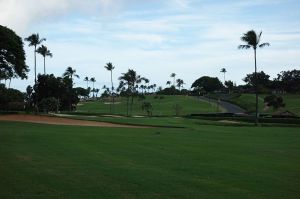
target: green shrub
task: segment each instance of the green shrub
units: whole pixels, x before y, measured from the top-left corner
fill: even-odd
[[[58,100],[53,97],[49,97],[51,98],[45,98],[40,101],[39,105],[39,109],[43,111],[48,113],[49,112],[56,112],[58,110],[59,104]]]

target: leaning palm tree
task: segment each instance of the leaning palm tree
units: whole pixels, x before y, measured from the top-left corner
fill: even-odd
[[[256,52],[258,47],[261,48],[271,45],[268,43],[260,43],[262,32],[260,32],[257,36],[257,33],[253,30],[251,30],[246,33],[245,32],[241,38],[242,41],[246,43],[246,44],[237,46],[240,49],[246,49],[253,48],[254,52],[255,70],[255,88],[256,102],[256,106],[255,123],[257,126],[258,122],[258,96],[257,73],[257,69]]]
[[[69,77],[72,81],[73,83],[73,76],[77,78],[80,78],[79,75],[76,74],[76,70],[69,66],[63,74],[63,77]]]
[[[41,54],[43,56],[44,60],[44,75],[46,75],[45,58],[47,56],[48,56],[52,58],[53,55],[52,54],[48,48],[47,50],[47,47],[43,45],[41,46],[37,49],[37,53]]]
[[[38,32],[37,34],[33,34],[26,38],[25,37],[25,41],[28,41],[29,42],[29,46],[34,46],[34,64],[35,80],[35,85],[36,83],[36,50],[38,49],[36,49],[38,45],[42,43],[43,41],[47,41],[46,40],[45,38],[40,38]]]
[[[225,73],[227,72],[226,68],[222,68],[220,72],[223,73],[224,83],[225,85]]]
[[[114,98],[113,89],[114,91],[113,82],[112,73],[114,68],[115,68],[111,62],[108,63],[104,66],[107,70],[111,72],[111,94],[113,101],[113,107],[114,105]],[[110,106],[110,113],[112,111],[111,104]]]

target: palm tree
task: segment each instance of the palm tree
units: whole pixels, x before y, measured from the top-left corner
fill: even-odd
[[[176,74],[175,73],[171,73],[170,77],[174,78],[173,79],[173,85],[175,88],[175,80]]]
[[[86,81],[87,83],[87,88],[88,90],[88,86],[89,78],[86,76],[83,81]]]
[[[224,74],[224,85],[225,83],[225,73],[227,72],[226,68],[222,68],[220,72]]]
[[[93,83],[93,90],[92,88],[93,95],[93,99],[95,97],[94,94],[95,89],[94,88],[94,84],[96,81],[95,77],[93,77],[89,80]]]
[[[133,96],[135,92],[135,87],[136,83],[141,81],[141,77],[135,73],[137,72],[135,70],[129,69],[127,73],[122,73],[122,77],[121,75],[119,78],[120,81],[121,79],[120,86],[122,81],[122,86],[127,85],[127,117],[128,115],[128,110],[129,98],[129,94],[131,94],[131,114],[132,112],[133,100]]]
[[[180,92],[182,86],[184,85],[182,84],[185,84],[183,80],[181,79],[177,79],[176,82],[177,82],[177,86],[179,89]]]
[[[113,107],[114,105],[114,98],[113,89],[114,91],[113,82],[112,73],[114,68],[115,68],[111,62],[108,63],[104,66],[107,70],[111,72],[111,94],[113,101]],[[111,104],[110,106],[110,113],[111,111]]]
[[[47,41],[45,40],[47,39],[43,38],[40,39],[38,32],[37,34],[33,34],[26,38],[25,37],[25,41],[28,41],[29,42],[29,46],[34,46],[34,64],[35,80],[35,85],[36,83],[36,51],[37,45],[41,44],[43,41]]]
[[[76,70],[69,66],[69,68],[68,66],[66,70],[63,74],[63,77],[69,77],[72,81],[73,83],[73,76],[77,78],[80,78],[79,75],[76,74]]]
[[[37,53],[41,54],[43,56],[44,60],[44,75],[46,75],[45,61],[45,57],[48,56],[52,58],[53,55],[52,54],[50,51],[51,50],[48,50],[46,46],[43,45],[41,46],[37,49]]]
[[[260,43],[262,32],[260,32],[257,36],[257,33],[253,30],[251,30],[246,33],[245,32],[241,38],[241,40],[246,44],[238,46],[238,49],[248,49],[252,47],[254,51],[255,70],[255,86],[256,102],[256,106],[255,123],[257,126],[258,122],[258,92],[257,87],[258,89],[257,80],[257,69],[256,52],[258,47],[261,48],[271,45],[268,43]]]
[[[166,84],[167,85],[171,86],[169,85],[171,85],[171,81],[167,81]]]

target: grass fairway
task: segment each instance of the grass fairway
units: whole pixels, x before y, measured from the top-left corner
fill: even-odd
[[[132,110],[132,115],[146,115],[147,113],[142,110],[142,103],[145,101],[151,103],[153,108],[153,115],[160,116],[165,115],[163,116],[168,116],[175,115],[174,104],[178,104],[181,108],[178,115],[185,115],[193,113],[206,112],[213,112],[218,111],[216,106],[207,102],[201,101],[194,97],[188,96],[165,96],[161,99],[157,98],[155,100],[154,96],[146,96],[146,99],[142,101],[137,100],[135,97]],[[110,104],[108,104],[103,101],[97,101],[95,102],[85,102],[80,105],[76,107],[79,112],[85,112],[105,114],[110,114]],[[126,115],[127,111],[126,98],[118,98],[114,110],[113,114],[121,114]]]
[[[226,100],[238,105],[246,110],[250,112],[255,112],[255,94],[242,94],[238,97],[235,93],[231,96],[226,96]],[[300,116],[300,95],[298,94],[284,94],[278,96],[282,96],[284,103],[286,104],[285,107],[281,108],[283,110],[287,110],[292,112]],[[263,113],[273,113],[274,111],[272,108],[267,110],[265,110],[264,99],[267,95],[268,94],[259,94],[259,111]],[[212,95],[213,97],[217,98],[220,96],[216,95]]]
[[[11,122],[0,122],[0,199],[25,198],[151,198],[213,198],[231,199],[238,198],[259,198],[286,199],[300,197],[300,137],[299,128],[270,128],[210,126],[196,125],[183,129],[160,128],[138,129],[61,126]]]

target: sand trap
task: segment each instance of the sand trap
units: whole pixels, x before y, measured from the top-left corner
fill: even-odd
[[[0,121],[14,121],[21,122],[40,123],[44,124],[63,125],[86,126],[108,127],[131,128],[149,128],[151,127],[143,126],[125,125],[109,123],[107,122],[103,122],[89,121],[79,120],[66,118],[54,117],[35,115],[28,115],[15,114],[11,115],[0,115]]]
[[[113,102],[115,103],[111,102],[105,102],[103,103],[107,105],[114,104],[120,104],[122,102]]]
[[[225,120],[219,120],[219,122],[231,124],[239,124],[241,123],[237,121]]]

